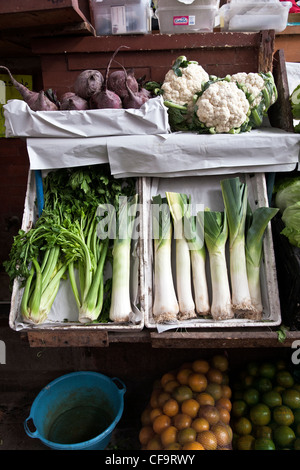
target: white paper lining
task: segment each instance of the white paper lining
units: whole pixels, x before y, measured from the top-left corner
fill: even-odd
[[[24,101],[16,99],[7,101],[9,102],[4,106],[4,112],[6,131],[6,137],[33,137],[76,138],[80,137],[84,138],[122,135],[131,134],[146,134],[169,133],[169,127],[167,109],[164,105],[162,97],[157,97],[149,100],[139,109],[112,109],[76,111],[32,111]]]

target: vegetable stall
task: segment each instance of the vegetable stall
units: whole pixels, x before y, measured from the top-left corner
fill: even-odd
[[[294,134],[282,51],[273,52],[274,36],[271,30],[258,33],[236,34],[219,33],[197,34],[197,41],[190,35],[177,35],[173,38],[153,35],[150,48],[147,37],[123,37],[117,56],[119,64],[108,61],[119,45],[119,38],[109,37],[104,45],[99,38],[83,38],[79,43],[68,37],[61,46],[59,39],[42,39],[33,46],[34,53],[40,56],[43,74],[43,89],[55,90],[59,99],[71,89],[80,71],[88,67],[105,75],[106,66],[122,72],[134,66],[136,78],[145,75],[144,84],[148,84],[146,106],[128,114],[133,121],[141,116],[140,110],[164,115],[153,131],[136,133],[127,121],[126,135],[115,126],[115,135],[100,134],[96,125],[89,131],[83,119],[82,128],[63,118],[66,109],[36,113],[23,104],[7,103],[7,119],[18,115],[19,130],[11,123],[7,124],[8,132],[26,138],[30,167],[22,230],[12,247],[13,263],[7,266],[15,277],[14,267],[25,272],[31,260],[33,265],[28,278],[22,278],[24,291],[15,283],[9,325],[27,339],[32,348],[70,346],[107,349],[104,357],[109,358],[110,347],[150,350],[156,360],[170,348],[179,357],[197,350],[222,349],[288,348],[299,335],[297,330],[287,331],[284,343],[278,341],[281,317],[271,226],[270,222],[278,213],[277,206],[269,207],[271,178],[274,173],[292,171],[297,163],[299,138]],[[218,128],[211,114],[209,119],[198,113],[189,119],[189,107],[182,101],[175,104],[171,96],[164,103],[160,85],[178,57],[177,68],[189,69],[188,61],[200,64],[209,78],[196,100],[212,99],[215,86],[236,96],[237,121],[230,121],[226,128]],[[96,227],[108,230],[110,217],[101,225],[101,213],[95,218],[96,208],[107,207],[121,195],[132,199],[131,219],[121,205],[117,209],[118,223],[125,216],[131,235],[108,244],[102,241]],[[140,223],[143,237],[132,244],[131,263],[137,263],[133,285],[129,283],[128,246],[135,241],[133,219],[141,202]],[[263,98],[255,105],[250,91],[236,79],[255,72]],[[35,203],[38,170],[43,174],[43,212],[38,215]],[[196,281],[200,276],[202,288],[207,282],[206,305],[200,305]],[[61,113],[62,119],[57,132],[51,125],[51,114]],[[131,291],[130,322],[127,308],[121,321],[115,316],[121,313]],[[106,184],[107,191],[98,193],[93,178]],[[105,300],[108,287],[113,300],[110,312]],[[150,229],[153,225],[159,230],[154,244]],[[185,237],[173,239],[175,232],[185,228]],[[104,277],[104,259],[113,271]],[[257,275],[262,273],[263,287],[257,290]],[[69,286],[54,300],[59,285]],[[128,112],[116,106],[120,120]],[[169,134],[168,123],[186,127],[176,128]],[[94,109],[85,109],[86,117],[93,116]],[[114,125],[108,112],[106,127]],[[262,121],[267,116],[271,125],[265,128]],[[192,304],[185,311],[180,302]],[[35,260],[37,253],[45,255],[44,259]],[[202,206],[198,212],[194,212],[193,204]],[[24,317],[20,320],[20,304],[24,310]],[[74,95],[67,102],[74,108]],[[31,317],[37,320],[30,323],[22,320]],[[52,318],[49,305],[56,307]],[[193,245],[188,258],[187,244]],[[227,110],[218,121],[223,124]],[[243,293],[241,287],[245,288],[242,299],[234,297]],[[170,265],[175,252],[176,264]],[[164,303],[167,299],[170,303],[166,311]],[[255,287],[249,289],[249,278]],[[31,126],[25,129],[30,116]],[[53,147],[61,149],[59,156]],[[111,174],[102,174],[108,168]]]

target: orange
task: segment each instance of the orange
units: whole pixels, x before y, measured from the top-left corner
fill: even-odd
[[[221,422],[225,424],[229,424],[231,417],[230,412],[225,408],[218,408],[220,419]]]
[[[198,402],[195,399],[191,398],[192,399],[188,399],[182,402],[181,406],[181,410],[183,414],[184,413],[194,418],[196,417],[200,406]]]
[[[231,412],[234,417],[240,417],[246,415],[248,409],[248,405],[246,404],[244,400],[235,400],[232,405],[232,412]]]
[[[156,434],[154,437],[149,440],[146,446],[146,450],[162,450],[162,446],[159,435],[158,437]]]
[[[232,391],[230,387],[230,386],[224,384],[222,385],[221,386],[222,395],[221,396],[225,398],[229,398],[229,400],[232,396]]]
[[[175,375],[173,373],[169,372],[168,372],[164,374],[163,375],[161,378],[160,383],[161,381],[161,386],[164,387],[168,381],[176,379],[175,378]]]
[[[208,421],[204,418],[195,418],[192,422],[191,427],[196,430],[197,433],[209,430],[209,428],[210,426]]]
[[[180,444],[183,445],[190,442],[194,442],[196,438],[197,433],[196,433],[195,429],[191,428],[192,427],[188,427],[179,431],[178,432],[178,437],[177,439]]]
[[[254,425],[266,425],[270,422],[271,418],[271,412],[269,407],[263,403],[259,403],[251,407],[249,414],[251,420]]]
[[[273,440],[266,438],[259,438],[255,440],[254,445],[254,450],[276,450],[275,444],[274,444]]]
[[[163,408],[164,403],[171,398],[171,394],[168,392],[161,391],[161,392],[157,397],[156,402],[157,400],[157,407],[161,408],[162,406]]]
[[[153,424],[153,429],[155,433],[159,434],[171,424],[171,418],[168,416],[164,414],[161,414],[154,419]]]
[[[188,368],[184,368],[179,370],[176,376],[177,381],[181,384],[184,385],[188,385],[188,378],[189,376],[192,372],[192,370]]]
[[[188,378],[188,384],[192,391],[197,392],[201,392],[205,390],[207,385],[207,379],[205,375],[201,373],[195,372],[191,374],[190,374]]]
[[[212,431],[204,431],[202,432],[197,434],[197,441],[203,446],[205,450],[216,450],[217,448],[217,439],[215,435]]]
[[[152,426],[147,425],[149,426],[144,426],[140,429],[139,436],[139,440],[140,444],[144,446],[148,444],[149,440],[154,437],[154,432]]]
[[[192,364],[192,369],[196,372],[206,374],[208,371],[210,367],[210,366],[209,362],[203,359],[197,359],[199,360],[195,360]]]
[[[158,397],[160,393],[160,390],[158,389],[156,389],[152,391],[150,399],[150,404],[152,408],[154,408],[159,407],[158,402]]]
[[[158,416],[162,414],[162,412],[161,408],[153,408],[150,413],[150,419],[152,424],[154,420],[157,416]]]
[[[198,416],[206,419],[209,423],[211,425],[218,423],[220,419],[220,417],[218,409],[216,407],[209,405],[203,405],[205,406],[200,406],[198,414]]]
[[[176,388],[180,385],[179,382],[175,379],[173,379],[169,381],[164,385],[164,391],[170,393],[172,393],[175,389]]]
[[[220,408],[224,408],[228,411],[230,412],[232,408],[232,404],[229,398],[222,397],[216,401],[215,405],[218,409]]]
[[[144,409],[141,415],[141,422],[142,426],[144,426],[151,425],[152,421],[151,420],[150,414],[152,410],[151,407],[148,407]]]
[[[292,389],[287,389],[283,391],[282,396],[282,400],[283,404],[291,408],[292,409],[296,409],[300,408],[300,393],[298,390],[291,388]]]
[[[222,384],[223,379],[223,375],[221,371],[215,368],[210,368],[206,375],[208,382],[214,382],[212,383]]]
[[[269,426],[264,425],[262,426],[257,426],[255,432],[255,437],[258,438],[266,438],[271,439],[272,437],[272,428]]]
[[[222,388],[221,384],[216,383],[212,382],[208,382],[207,386],[205,391],[211,395],[214,399],[214,400],[218,400],[222,395]]]
[[[160,437],[161,442],[164,448],[176,442],[177,436],[178,431],[176,427],[171,425],[171,426],[168,427],[161,432]]]
[[[202,392],[198,394],[197,393],[196,399],[200,405],[215,405],[215,401],[212,395],[211,395],[206,392]]]
[[[231,437],[226,427],[223,425],[219,423],[217,424],[216,424],[211,427],[211,431],[214,433],[217,439],[217,442],[218,446],[223,447],[228,446],[231,442]]]
[[[182,413],[180,413],[173,417],[173,423],[175,427],[179,430],[186,428],[191,426],[192,420],[192,419],[189,415]]]
[[[163,450],[181,450],[182,448],[182,446],[177,442],[175,442],[170,444]]]
[[[212,367],[218,369],[222,372],[224,372],[228,370],[229,363],[228,360],[225,355],[217,354],[212,357],[211,362]]]
[[[170,417],[171,417],[175,416],[178,412],[179,411],[179,407],[178,403],[175,399],[171,398],[164,403],[163,408],[163,410],[162,408],[164,414]]]
[[[190,442],[183,445],[182,450],[205,450],[203,446],[203,445],[196,441],[192,442]]]
[[[277,384],[285,388],[288,388],[293,386],[294,385],[294,381],[293,377],[289,371],[285,370],[279,370],[276,375],[276,378]]]
[[[243,399],[246,403],[246,404],[250,406],[254,405],[258,403],[260,398],[260,395],[257,389],[252,387],[247,387],[243,394]]]

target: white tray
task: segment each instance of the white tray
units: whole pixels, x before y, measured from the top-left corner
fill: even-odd
[[[152,308],[154,287],[153,278],[153,249],[151,235],[150,209],[152,197],[157,194],[164,196],[165,191],[181,192],[191,195],[193,203],[201,203],[213,210],[223,210],[223,202],[221,193],[220,180],[225,179],[229,175],[198,176],[185,178],[142,178],[143,222],[143,230],[144,230],[141,266],[143,273],[141,289],[142,293],[141,297],[145,314],[145,327],[150,328],[157,328],[159,332],[169,329],[188,328],[262,327],[279,325],[281,321],[281,316],[277,280],[276,268],[271,228],[270,222],[264,235],[263,256],[261,270],[263,309],[262,321],[257,321],[235,318],[222,321],[215,321],[211,319],[198,318],[172,324],[157,325],[152,314]],[[268,206],[267,191],[264,173],[236,175],[247,182],[249,195],[249,201],[252,209],[259,206]],[[209,281],[209,269],[207,265],[207,277]]]

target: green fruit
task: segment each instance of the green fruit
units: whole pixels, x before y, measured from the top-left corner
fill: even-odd
[[[274,408],[273,413],[273,418],[276,424],[281,425],[285,425],[290,426],[294,421],[294,416],[292,410],[288,407],[284,405],[277,407]]]
[[[266,425],[270,422],[271,418],[271,412],[268,406],[263,403],[258,403],[251,408],[249,413],[251,422],[255,425]]]
[[[278,426],[274,431],[273,436],[275,444],[282,448],[290,448],[293,444],[296,439],[296,437],[294,431],[289,426],[283,425],[282,426]]]
[[[285,388],[289,388],[293,386],[294,382],[294,380],[290,372],[286,370],[279,370],[276,375],[276,380],[277,384]]]
[[[259,438],[255,440],[254,446],[254,450],[276,450],[275,444],[274,444],[273,440],[266,438]]]
[[[271,379],[275,376],[276,372],[276,368],[275,364],[268,362],[264,362],[266,363],[261,364],[259,368],[258,374],[262,377],[265,377]]]
[[[247,404],[242,400],[237,400],[233,402],[232,407],[231,413],[233,417],[240,417],[246,415],[248,408]]]
[[[253,450],[255,438],[252,435],[248,434],[246,435],[245,435],[238,437],[235,444],[235,448],[238,450]]]
[[[234,424],[234,431],[240,436],[250,434],[252,430],[252,425],[248,418],[241,416]]]
[[[272,382],[269,378],[265,377],[259,377],[257,378],[256,378],[253,385],[260,393],[264,393],[268,391],[272,390],[273,386]]]
[[[271,439],[272,437],[272,430],[270,426],[263,425],[261,426],[257,426],[255,430],[255,437],[258,438],[266,438]]]
[[[260,395],[259,394],[258,390],[252,387],[250,387],[246,389],[243,394],[243,400],[250,406],[251,406],[258,403]]]
[[[299,409],[300,407],[300,392],[297,390],[291,388],[283,391],[282,396],[282,400],[283,404],[291,408],[292,409]]]
[[[268,406],[268,407],[273,408],[277,406],[281,406],[282,404],[282,398],[279,392],[273,390],[269,390],[271,391],[265,392],[262,396],[262,397],[261,401]]]

